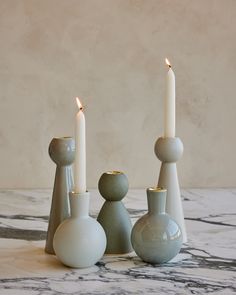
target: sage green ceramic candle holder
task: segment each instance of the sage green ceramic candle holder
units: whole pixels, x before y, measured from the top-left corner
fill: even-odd
[[[57,165],[56,170],[54,184],[51,206],[47,235],[45,248],[45,252],[49,254],[55,254],[53,247],[53,239],[55,231],[62,221],[70,216],[69,201],[69,191],[71,191],[73,187],[73,183],[72,170],[71,166],[74,161],[75,151],[75,142],[73,138],[69,137],[63,137],[61,138],[53,138],[49,146],[49,154],[54,163]]]
[[[147,191],[148,209],[148,213],[141,217],[135,224],[132,230],[131,240],[134,249],[138,256],[143,260],[149,263],[155,264],[159,264],[167,262],[176,256],[179,252],[181,248],[182,242],[182,235],[181,230],[178,224],[165,212],[166,198],[166,189],[160,188],[148,188]]]
[[[111,171],[109,172],[103,173],[99,181],[98,186],[100,193],[106,201],[104,203],[101,209],[97,219],[104,229],[107,239],[107,245],[105,253],[108,254],[121,254],[128,253],[132,251],[132,247],[130,238],[132,226],[130,218],[128,213],[125,207],[121,201],[127,193],[129,185],[128,180],[125,174],[119,171]]]

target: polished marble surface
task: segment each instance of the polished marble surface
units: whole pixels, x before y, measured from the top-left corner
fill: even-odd
[[[53,256],[44,253],[44,249],[48,215],[50,208],[51,190],[6,190],[0,192],[0,294],[9,295],[33,294],[37,295],[70,294],[212,294],[236,294],[236,189],[190,189],[182,191],[183,201],[188,237],[188,243],[182,248],[181,253],[170,262],[161,266],[145,264],[133,253],[127,255],[113,256],[106,256],[92,268],[86,269],[71,269],[64,266]],[[133,222],[147,211],[145,190],[130,190],[125,200],[125,204],[129,211]],[[95,190],[91,191],[90,211],[92,216],[96,216],[103,202],[101,198]]]

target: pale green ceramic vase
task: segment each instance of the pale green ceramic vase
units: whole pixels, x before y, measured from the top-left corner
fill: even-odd
[[[58,259],[64,264],[70,267],[77,268],[86,268],[94,265],[103,256],[106,246],[106,235],[101,225],[94,219],[89,216],[89,192],[82,193],[70,192],[69,199],[70,197],[71,217],[65,220],[60,224],[55,233],[53,241],[53,246]]]
[[[181,230],[178,224],[165,212],[166,196],[166,189],[158,188],[147,188],[148,209],[148,213],[141,217],[135,224],[132,230],[131,239],[132,245],[137,255],[143,260],[149,263],[155,264],[159,264],[167,262],[176,256],[179,252],[181,248],[182,244],[182,235]]]

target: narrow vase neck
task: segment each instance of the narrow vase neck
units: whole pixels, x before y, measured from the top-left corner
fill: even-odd
[[[149,189],[151,188],[147,189],[147,190],[148,210],[149,214],[161,214],[165,213],[166,199],[166,190],[164,189]]]
[[[81,217],[87,217],[89,214],[89,192],[84,193],[80,193],[70,192],[70,198],[71,216],[72,218]]]

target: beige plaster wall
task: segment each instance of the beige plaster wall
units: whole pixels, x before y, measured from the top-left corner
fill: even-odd
[[[236,0],[191,0],[16,0],[0,0],[0,103],[1,107],[0,124],[0,188],[22,188],[52,187],[55,167],[49,158],[47,152],[48,144],[53,136],[73,135],[76,109],[74,97],[79,95],[86,107],[88,180],[89,187],[96,187],[98,178],[104,170],[119,169],[126,172],[129,178],[131,187],[147,187],[156,183],[160,165],[153,152],[154,141],[163,133],[163,103],[166,68],[163,61],[166,56],[171,60],[176,74],[177,92],[177,133],[183,140],[185,147],[185,153],[178,166],[181,185],[185,187],[221,187],[236,185],[236,131],[236,31]]]

